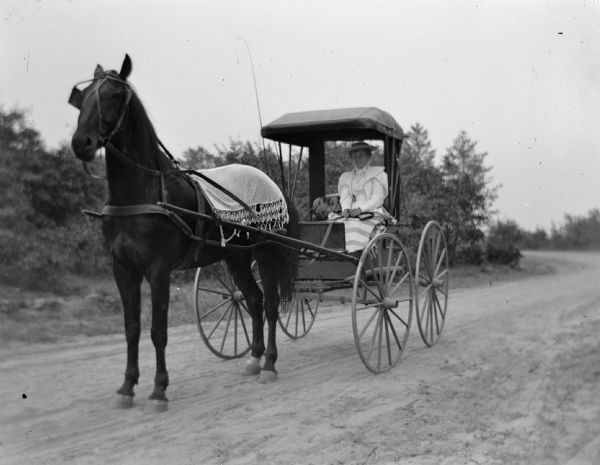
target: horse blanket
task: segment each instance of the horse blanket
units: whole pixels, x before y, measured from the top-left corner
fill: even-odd
[[[243,201],[251,208],[252,212],[248,211],[229,195],[197,176],[192,175],[193,180],[198,183],[217,218],[270,231],[283,230],[289,221],[289,215],[285,199],[277,184],[261,171],[253,167],[239,164],[233,164],[215,168],[198,170],[205,176],[222,186]]]

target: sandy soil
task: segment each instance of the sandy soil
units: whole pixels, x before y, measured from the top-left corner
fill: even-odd
[[[34,464],[388,464],[522,464],[600,463],[600,456],[589,445],[599,444],[600,430],[600,254],[540,253],[531,254],[555,266],[557,273],[452,292],[448,318],[441,342],[429,349],[423,345],[414,326],[404,359],[390,372],[374,376],[362,366],[354,347],[348,306],[320,314],[309,336],[296,342],[280,337],[279,382],[263,386],[238,374],[242,362],[217,360],[202,344],[193,325],[171,330],[168,360],[171,379],[169,411],[152,415],[142,409],[153,383],[154,357],[148,333],[141,343],[141,378],[134,407],[126,411],[108,408],[113,392],[121,382],[125,356],[123,336],[106,336],[53,345],[14,346],[0,350],[0,463]]]

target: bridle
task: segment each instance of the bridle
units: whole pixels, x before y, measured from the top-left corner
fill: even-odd
[[[121,128],[128,111],[130,102],[133,95],[133,91],[129,83],[113,73],[106,72],[94,77],[93,79],[80,82],[74,86],[69,101],[71,104],[80,110],[85,106],[90,96],[94,95],[97,105],[98,133],[98,142],[101,147],[105,147],[109,144],[111,140]],[[102,109],[100,97],[100,89],[109,80],[115,81],[123,85],[126,90],[126,97],[116,124],[108,135],[104,134]],[[89,82],[96,82],[92,92],[89,93],[82,99],[82,91],[77,88],[77,86]]]

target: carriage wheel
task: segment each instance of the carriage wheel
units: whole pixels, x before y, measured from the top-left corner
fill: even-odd
[[[218,262],[197,270],[194,286],[195,291],[194,302],[197,325],[202,339],[208,348],[216,355],[225,359],[242,358],[250,349],[251,344],[252,320],[243,295],[234,282],[225,262]]]
[[[423,340],[427,346],[432,346],[437,342],[440,336],[445,322],[448,298],[449,267],[446,241],[440,225],[435,221],[429,221],[425,227],[421,237],[418,250],[415,275],[416,287],[416,298],[417,320],[419,331]]]
[[[395,235],[384,233],[371,240],[363,252],[358,264],[354,281],[352,301],[352,322],[355,342],[360,358],[368,369],[375,373],[387,371],[398,362],[405,348],[409,333],[412,316],[414,291],[411,267],[405,250],[399,239]]]
[[[313,295],[306,294],[301,291],[297,291],[290,302],[282,302],[279,312],[279,324],[283,332],[289,337],[294,340],[304,337],[310,330],[315,320],[319,305],[320,299],[311,297]]]

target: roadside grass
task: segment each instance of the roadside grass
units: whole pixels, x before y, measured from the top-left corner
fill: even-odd
[[[63,292],[59,295],[21,290],[17,288],[0,285],[0,345],[16,343],[48,343],[71,340],[79,337],[123,333],[124,328],[121,302],[117,288],[111,276],[102,276],[93,278],[84,278],[75,276],[68,279],[68,292]],[[460,266],[452,269],[450,284],[452,289],[488,286],[503,282],[523,279],[527,277],[552,273],[553,267],[534,257],[524,257],[519,267],[515,268],[504,266]],[[173,281],[171,288],[171,298],[169,312],[169,327],[191,324],[195,324],[193,297],[193,281],[183,279],[182,275],[178,275]],[[145,282],[142,287],[142,302],[141,323],[143,332],[149,331],[151,324],[150,289]],[[349,291],[338,291],[334,299],[348,302]],[[324,302],[322,306],[330,306],[330,302]]]

